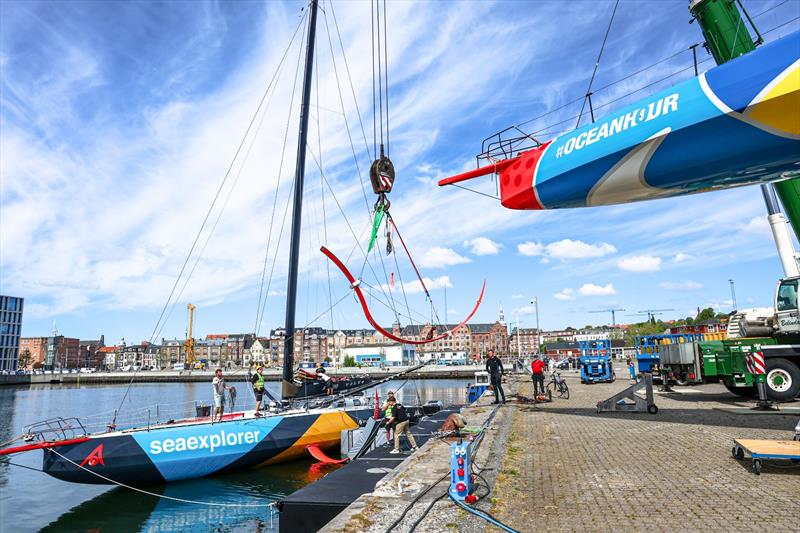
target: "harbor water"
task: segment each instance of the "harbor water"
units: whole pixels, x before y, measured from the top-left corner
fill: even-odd
[[[0,532],[44,531],[147,532],[208,531],[278,531],[278,517],[269,504],[326,475],[331,467],[314,466],[310,460],[283,464],[256,470],[162,485],[137,487],[163,497],[147,495],[127,488],[108,485],[82,485],[63,482],[40,472],[43,452],[37,450],[13,457],[10,464],[0,463]],[[127,387],[123,385],[94,385],[88,386],[42,385],[0,388],[0,441],[4,442],[21,434],[25,426],[46,419],[58,417],[79,417],[90,422],[91,429],[110,421],[119,405],[118,424],[130,413],[164,421],[179,409],[190,415],[196,403],[211,401],[211,385],[203,383],[158,383],[154,384],[135,384],[125,397]],[[445,405],[464,403],[467,380],[445,379],[440,380],[396,381],[376,387],[383,399],[387,390],[396,390],[399,400],[408,405],[429,400],[441,400]],[[253,408],[253,395],[246,383],[233,383],[238,391],[236,410]],[[267,387],[277,396],[279,383],[270,382]],[[375,388],[366,392],[373,396]],[[162,406],[156,413],[155,404]]]

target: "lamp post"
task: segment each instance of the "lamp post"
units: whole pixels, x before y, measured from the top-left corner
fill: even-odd
[[[540,332],[539,312],[538,303],[538,297],[534,297],[531,302],[534,306],[534,310],[536,317],[536,354],[539,354],[541,345]]]

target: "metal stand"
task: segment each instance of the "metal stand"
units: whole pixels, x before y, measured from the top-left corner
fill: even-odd
[[[759,410],[778,410],[777,406],[772,402],[768,399],[767,392],[767,386],[765,380],[758,379],[762,375],[758,375],[756,385],[758,393],[759,398],[756,404],[752,409]]]
[[[651,414],[657,414],[658,408],[654,402],[652,374],[648,373],[642,373],[642,380],[618,393],[608,399],[597,403],[597,413],[606,412],[647,412]],[[636,392],[645,387],[645,398],[640,397]],[[630,399],[632,402],[625,402]]]

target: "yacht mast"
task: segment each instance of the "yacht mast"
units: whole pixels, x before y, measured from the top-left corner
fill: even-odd
[[[309,105],[313,67],[318,0],[310,0],[309,7],[310,11],[301,109],[294,189],[293,207],[286,310],[283,365],[282,398],[294,397],[298,391],[293,379],[293,369],[294,365],[293,356],[294,343],[296,298],[299,262],[299,251],[301,232],[301,220],[308,123],[309,119]]]

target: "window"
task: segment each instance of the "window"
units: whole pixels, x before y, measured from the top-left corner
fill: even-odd
[[[782,282],[778,289],[777,304],[777,310],[780,311],[798,310],[798,300],[797,296],[798,290],[798,279],[794,280],[787,280]]]

